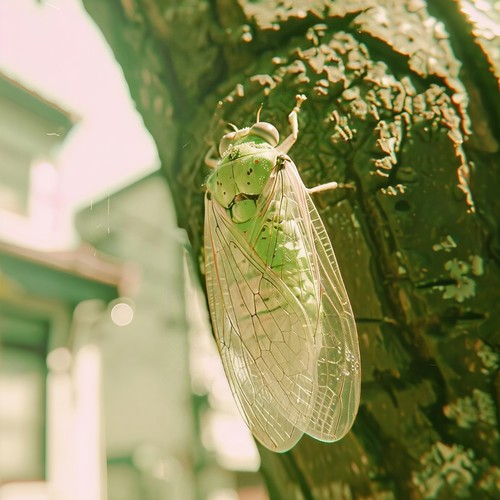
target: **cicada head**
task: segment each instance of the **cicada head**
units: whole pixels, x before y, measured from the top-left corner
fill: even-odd
[[[277,129],[271,124],[267,122],[256,122],[249,130],[249,136],[254,136],[259,138],[267,143],[272,147],[276,147],[279,142],[279,133]]]
[[[219,153],[222,158],[232,145],[252,142],[256,144],[266,144],[270,147],[273,148],[277,146],[279,142],[279,132],[272,124],[265,122],[257,122],[252,127],[234,130],[224,135],[219,144]]]

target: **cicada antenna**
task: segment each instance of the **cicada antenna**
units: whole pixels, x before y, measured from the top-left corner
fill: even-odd
[[[205,140],[211,147],[213,144],[213,137],[211,137],[212,132],[218,128],[221,124],[221,112],[224,105],[223,101],[219,100],[213,113],[210,119],[209,124],[207,128],[207,133],[205,136]]]
[[[263,108],[263,104],[262,102],[257,112],[256,121],[256,123],[259,123],[260,121],[260,114]]]
[[[221,113],[224,104],[223,100],[219,100],[216,105],[214,112],[211,114],[207,130],[203,137],[203,141],[209,149],[204,155],[200,151],[199,159],[196,163],[197,167],[190,170],[190,174],[186,174],[186,184],[196,183],[200,169],[205,165],[211,168],[215,168],[217,161],[215,158],[216,147],[215,147],[213,135],[215,130],[220,129],[222,124]]]

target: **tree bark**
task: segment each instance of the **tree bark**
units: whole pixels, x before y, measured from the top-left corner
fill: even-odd
[[[240,127],[251,125],[262,102],[261,119],[275,124],[283,137],[289,134],[287,118],[298,92],[308,97],[299,116],[300,136],[290,153],[308,187],[334,180],[353,183],[356,189],[317,194],[315,200],[329,232],[357,320],[362,361],[362,391],[360,411],[351,433],[337,444],[326,444],[304,437],[293,450],[280,456],[261,448],[262,468],[272,499],[413,498],[492,498],[500,488],[499,439],[500,374],[499,239],[499,166],[500,100],[498,92],[498,47],[460,10],[461,4],[455,1],[267,0],[125,0],[119,1],[84,0],[85,6],[101,28],[122,67],[136,104],[157,144],[163,169],[173,194],[180,225],[188,231],[197,262],[201,254],[203,218],[203,182],[208,172],[203,160],[210,146],[217,145],[228,121]]]

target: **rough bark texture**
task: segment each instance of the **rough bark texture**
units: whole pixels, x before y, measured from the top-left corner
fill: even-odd
[[[258,106],[263,103],[262,119],[276,124],[283,136],[289,134],[286,119],[298,92],[308,95],[299,118],[302,133],[290,153],[308,186],[333,180],[353,182],[357,189],[324,193],[315,198],[331,236],[358,324],[363,368],[361,408],[352,432],[338,444],[324,444],[305,437],[293,451],[281,456],[261,449],[263,469],[273,499],[310,498],[491,498],[500,488],[499,441],[500,371],[499,243],[499,160],[500,102],[494,62],[500,48],[471,23],[454,0],[427,3],[422,0],[265,0],[124,0],[120,1],[84,0],[85,5],[103,31],[123,69],[135,102],[158,146],[164,170],[174,195],[180,225],[187,229],[197,259],[202,245],[204,157],[210,145],[217,143],[228,121],[244,127],[253,124]]]

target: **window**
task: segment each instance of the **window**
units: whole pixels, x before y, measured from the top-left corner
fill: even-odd
[[[31,156],[25,152],[23,152],[4,142],[0,136],[0,209],[7,210],[22,215],[27,215],[28,205],[29,183]]]
[[[0,314],[0,484],[11,481],[42,480],[45,474],[44,446],[45,438],[45,382],[46,378],[45,347],[42,324]],[[24,331],[17,335],[19,329],[24,327]]]

